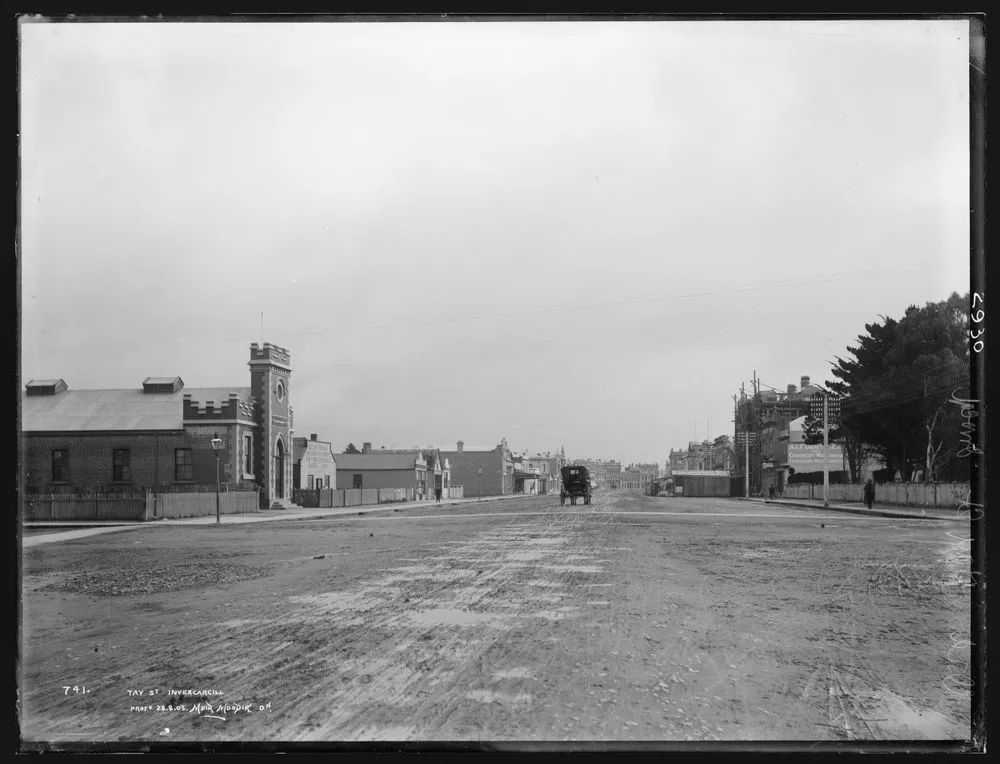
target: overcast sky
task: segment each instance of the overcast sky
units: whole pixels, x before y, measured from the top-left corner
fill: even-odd
[[[871,320],[969,289],[968,23],[963,21],[24,24],[21,28],[21,219],[22,379],[62,377],[75,389],[138,387],[145,376],[180,375],[188,386],[249,385],[248,345],[262,338],[290,349],[296,435],[318,434],[340,450],[347,444],[507,443],[516,450],[566,449],[568,455],[660,462],[690,440],[732,432],[732,396],[754,373],[770,387],[829,379],[830,364]]]

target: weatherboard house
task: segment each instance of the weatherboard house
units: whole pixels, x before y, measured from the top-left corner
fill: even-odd
[[[62,378],[28,381],[21,399],[22,467],[25,494],[74,493],[82,491],[177,490],[215,484],[217,479],[232,487],[256,487],[261,493],[261,506],[291,503],[293,410],[290,404],[290,355],[287,349],[268,343],[250,345],[250,386],[188,388],[180,377],[148,377],[138,388],[72,390]],[[213,439],[221,440],[218,471]]]

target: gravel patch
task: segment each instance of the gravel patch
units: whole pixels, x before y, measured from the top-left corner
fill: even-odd
[[[166,567],[105,570],[80,574],[46,586],[42,590],[57,591],[67,591],[100,596],[132,596],[224,585],[265,577],[273,574],[271,569],[238,564],[198,563],[182,563]]]

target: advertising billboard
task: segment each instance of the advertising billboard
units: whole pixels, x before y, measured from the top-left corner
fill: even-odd
[[[788,465],[798,473],[819,471],[823,471],[823,445],[809,445],[802,443],[788,443]],[[843,469],[843,454],[842,447],[838,444],[831,444],[828,446],[827,467],[828,471],[838,471]]]

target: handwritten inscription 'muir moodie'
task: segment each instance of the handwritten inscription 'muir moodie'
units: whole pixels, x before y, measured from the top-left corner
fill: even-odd
[[[266,712],[272,710],[272,705],[269,701],[265,703],[227,703],[213,704],[205,702],[201,702],[191,705],[186,703],[174,704],[158,704],[136,705],[130,706],[129,711],[138,713],[151,712],[178,712],[204,714],[251,714],[255,712]]]
[[[960,437],[963,447],[956,455],[962,457],[983,453],[977,446],[975,442],[976,430],[976,425],[974,421],[980,415],[976,407],[980,402],[976,399],[962,399],[955,396],[957,391],[953,391],[950,402],[961,406],[961,415],[963,422]]]

